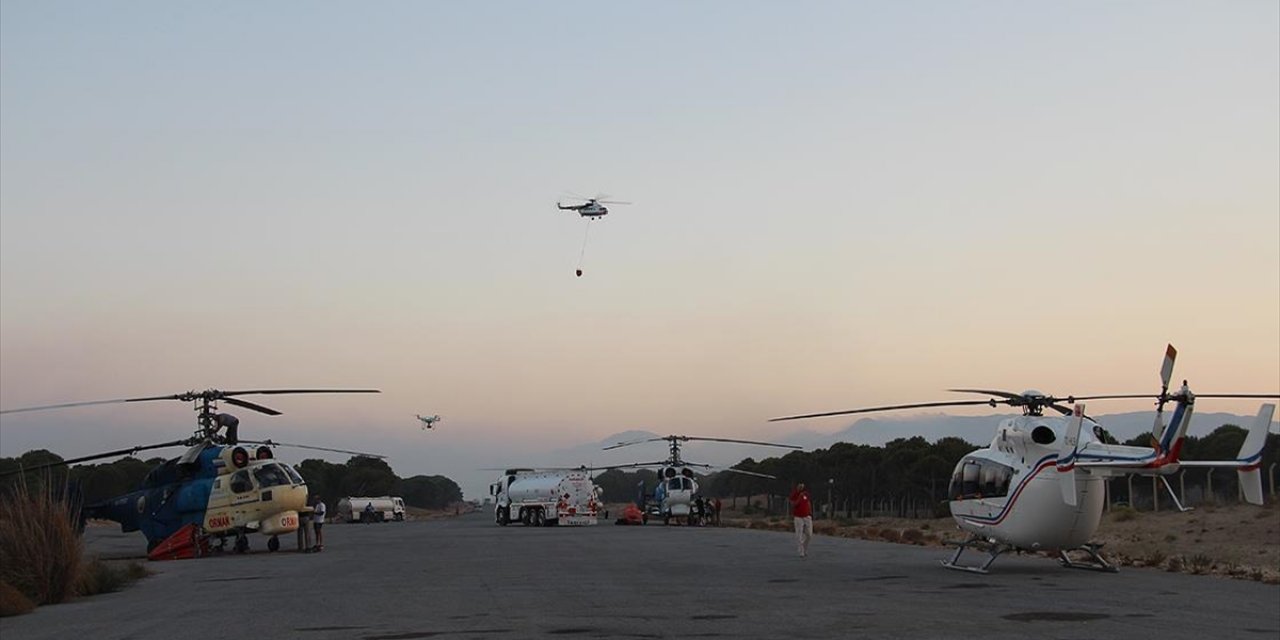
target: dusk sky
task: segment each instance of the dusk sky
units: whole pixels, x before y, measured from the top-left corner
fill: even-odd
[[[240,412],[245,435],[387,453],[397,474],[458,474],[630,430],[762,439],[796,428],[839,431],[851,418],[778,427],[770,416],[950,398],[944,389],[964,386],[1070,394],[1155,392],[1166,342],[1180,349],[1176,374],[1201,392],[1280,393],[1280,6],[1275,2],[709,2],[624,5],[594,3],[68,2],[5,0],[0,6],[0,408],[210,389],[313,387],[381,388],[381,396],[271,398],[279,418]],[[195,424],[177,403],[6,415],[0,425],[0,456],[46,447],[67,457],[184,436]],[[554,206],[570,192],[631,201],[592,226],[581,278],[575,277],[586,221]],[[1255,414],[1257,402],[1205,401],[1203,410]],[[433,432],[418,430],[415,412],[445,416]],[[1140,411],[1149,401],[1107,403],[1102,411]]]

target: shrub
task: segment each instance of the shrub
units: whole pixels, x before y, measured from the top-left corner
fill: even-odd
[[[29,489],[25,483],[20,483],[0,497],[0,581],[8,584],[36,605],[60,603],[72,597],[81,572],[82,548],[77,529],[78,511],[46,489]]]
[[[1158,567],[1165,561],[1167,554],[1161,549],[1156,548],[1148,551],[1146,555],[1144,556],[1143,561],[1147,566]]]
[[[78,595],[88,596],[117,591],[130,584],[150,574],[149,570],[136,562],[131,561],[123,566],[111,564],[95,558],[86,564],[80,578],[77,590]]]
[[[1181,556],[1170,556],[1166,569],[1170,572],[1180,572],[1184,570],[1185,564],[1185,559]]]
[[[888,528],[881,531],[881,537],[888,542],[900,542],[902,538],[901,534],[895,529]]]
[[[1190,558],[1189,563],[1190,567],[1194,573],[1198,574],[1205,573],[1212,565],[1212,560],[1206,554],[1198,553]]]
[[[1112,512],[1113,520],[1120,522],[1130,521],[1137,518],[1137,513],[1133,508],[1126,506],[1113,507]]]
[[[4,617],[24,614],[34,610],[35,604],[21,592],[6,582],[0,580],[0,617]]]
[[[923,544],[924,533],[918,529],[905,529],[901,535],[902,541],[919,545]]]

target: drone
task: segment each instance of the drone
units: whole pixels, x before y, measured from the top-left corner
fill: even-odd
[[[557,208],[560,210],[567,210],[576,211],[581,217],[592,219],[601,218],[609,213],[608,208],[603,204],[628,205],[633,203],[620,201],[604,200],[605,196],[602,195],[595,198],[581,198],[586,203],[574,205],[564,205],[557,201]]]
[[[718,468],[711,465],[684,461],[681,457],[680,450],[682,443],[690,441],[705,441],[735,443],[795,449],[802,448],[792,445],[732,439],[678,435],[669,435],[613,444],[601,450],[609,450],[648,442],[665,441],[669,443],[669,457],[662,461],[595,467],[596,470],[624,468],[659,467],[659,480],[651,497],[642,494],[640,507],[644,515],[644,523],[650,515],[663,518],[664,524],[669,524],[674,519],[684,518],[688,524],[693,524],[695,516],[691,507],[698,489],[693,467],[716,471],[722,471],[776,480],[775,476],[732,468]]]
[[[268,536],[267,549],[274,552],[279,549],[279,536],[299,529],[299,512],[306,509],[308,489],[304,480],[292,466],[275,460],[271,448],[279,446],[326,451],[378,458],[385,456],[347,450],[263,440],[240,440],[238,417],[217,411],[219,401],[268,415],[282,415],[278,410],[237,398],[246,395],[263,395],[341,393],[380,393],[369,389],[281,389],[226,391],[211,389],[170,395],[70,403],[0,411],[4,414],[106,404],[169,400],[194,402],[198,425],[191,437],[157,444],[143,445],[19,469],[11,473],[26,473],[100,459],[132,455],[145,450],[186,446],[186,452],[151,469],[138,490],[82,508],[83,517],[112,520],[120,524],[123,532],[141,531],[147,540],[149,555],[155,559],[201,556],[210,538],[217,538],[222,548],[233,537],[235,551],[242,553],[249,551],[248,533],[257,532]],[[258,445],[252,452],[241,444]]]
[[[950,511],[959,528],[970,534],[943,567],[985,574],[998,556],[1009,551],[1054,551],[1063,567],[1116,572],[1116,568],[1101,555],[1099,546],[1089,542],[1100,524],[1105,500],[1105,478],[1130,474],[1160,477],[1181,511],[1185,512],[1166,477],[1185,467],[1223,467],[1237,469],[1246,502],[1261,506],[1263,498],[1259,466],[1275,404],[1262,404],[1236,459],[1219,461],[1187,461],[1179,457],[1197,398],[1280,398],[1269,394],[1193,394],[1185,381],[1179,390],[1168,392],[1177,351],[1169,344],[1160,373],[1162,384],[1160,393],[1054,397],[1031,389],[1022,393],[977,389],[950,389],[954,392],[988,395],[991,399],[932,402],[867,408],[775,418],[771,422],[929,407],[1003,405],[1021,408],[1023,415],[1001,421],[990,444],[963,457],[955,468],[948,491]],[[1154,398],[1156,402],[1152,447],[1106,444],[1104,429],[1087,415],[1082,400],[1103,400],[1125,398]],[[961,554],[971,547],[989,554],[982,565],[960,565]],[[1164,408],[1170,402],[1175,408],[1167,425],[1164,419]],[[1078,559],[1068,554],[1082,552],[1088,557]],[[1062,416],[1044,416],[1046,408]]]
[[[416,417],[422,424],[421,430],[425,430],[432,429],[435,424],[441,420],[441,415],[424,416],[415,414]]]

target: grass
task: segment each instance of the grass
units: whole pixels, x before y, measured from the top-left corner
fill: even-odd
[[[20,483],[0,497],[0,616],[18,615],[29,612],[38,606],[65,602],[77,596],[89,596],[118,590],[151,573],[139,563],[113,564],[97,559],[86,560],[77,525],[79,518],[78,509],[48,490]]]
[[[76,526],[79,511],[47,490],[29,488],[24,481],[0,498],[0,582],[11,587],[35,605],[63,603],[75,595],[82,564],[82,546]]]

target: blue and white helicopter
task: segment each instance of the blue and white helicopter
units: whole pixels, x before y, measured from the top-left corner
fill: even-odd
[[[162,396],[83,402],[5,410],[3,414],[105,404],[168,400],[194,402],[199,426],[190,438],[134,447],[20,469],[12,473],[24,473],[106,458],[130,455],[146,450],[186,446],[186,452],[151,469],[138,490],[81,508],[82,517],[116,521],[124,532],[141,531],[147,540],[149,552],[192,526],[203,539],[216,538],[224,545],[228,538],[234,538],[234,550],[245,553],[249,547],[247,534],[254,532],[269,536],[267,547],[272,552],[279,548],[278,536],[296,531],[299,525],[299,512],[307,508],[308,489],[303,479],[293,467],[274,459],[271,447],[284,446],[382,458],[374,454],[265,440],[241,440],[238,436],[239,418],[216,410],[218,401],[270,415],[281,415],[278,411],[234,396],[333,393],[380,393],[376,390],[328,389],[287,389],[224,391],[210,389]],[[258,445],[252,452],[241,444]]]
[[[672,518],[693,524],[695,516],[693,507],[699,487],[695,477],[694,467],[709,471],[721,471],[770,479],[777,479],[770,475],[733,468],[718,468],[708,464],[684,461],[680,455],[681,444],[690,441],[704,441],[733,443],[796,449],[802,448],[794,445],[721,438],[678,435],[669,435],[618,443],[601,449],[608,450],[649,442],[666,441],[669,445],[669,457],[662,461],[594,467],[595,470],[653,467],[658,468],[658,482],[651,497],[642,490],[638,505],[644,513],[643,522],[647,522],[649,516],[662,517],[664,524],[670,524]]]
[[[971,535],[943,565],[949,568],[984,573],[1001,553],[1014,550],[1055,551],[1064,567],[1115,571],[1115,567],[1100,554],[1098,545],[1089,543],[1099,525],[1104,510],[1106,478],[1131,474],[1160,477],[1173,495],[1166,477],[1185,467],[1221,467],[1237,469],[1246,502],[1260,506],[1263,500],[1260,463],[1275,404],[1262,404],[1236,459],[1217,461],[1182,460],[1180,454],[1197,398],[1280,398],[1280,394],[1193,394],[1185,382],[1175,393],[1168,390],[1177,351],[1169,344],[1160,374],[1162,384],[1161,393],[1054,397],[1032,390],[1016,393],[995,390],[954,389],[950,391],[996,396],[987,400],[934,402],[876,407],[775,418],[771,422],[929,407],[1003,405],[1021,408],[1024,415],[1001,420],[990,444],[963,457],[955,468],[949,490],[949,509],[959,528]],[[1151,447],[1137,447],[1105,443],[1103,427],[1086,415],[1084,401],[1122,398],[1153,398],[1157,401]],[[959,565],[960,556],[969,546],[989,553],[981,566]],[[1175,410],[1167,425],[1164,421],[1164,407],[1172,401]],[[1080,551],[1089,557],[1078,561],[1067,553]],[[1043,415],[1045,407],[1059,412],[1061,417]]]

